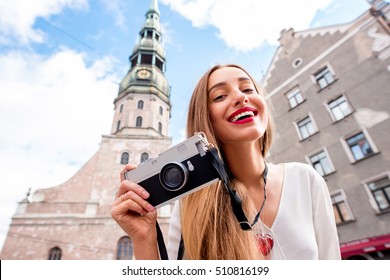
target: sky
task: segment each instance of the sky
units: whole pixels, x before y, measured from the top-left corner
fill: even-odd
[[[18,202],[24,199],[28,191],[56,186],[66,181],[98,150],[101,137],[110,133],[114,112],[113,100],[118,95],[118,85],[129,69],[128,58],[139,39],[138,33],[143,25],[151,0],[0,0],[0,203],[0,249],[4,241]],[[174,144],[184,140],[186,109],[193,89],[197,81],[208,68],[217,63],[236,63],[242,65],[260,82],[266,73],[278,44],[280,30],[292,28],[296,31],[347,23],[357,18],[369,8],[366,0],[159,0],[160,19],[162,28],[163,44],[166,55],[166,75],[171,87],[172,114],[169,132]]]

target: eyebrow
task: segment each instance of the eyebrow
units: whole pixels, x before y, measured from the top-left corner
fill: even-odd
[[[212,86],[208,91],[209,94],[214,88],[226,86],[226,82],[221,82],[219,83],[218,83]],[[251,81],[251,79],[247,77],[240,77],[236,80],[241,81]]]

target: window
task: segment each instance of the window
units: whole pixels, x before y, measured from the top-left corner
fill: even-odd
[[[120,109],[120,113],[124,112],[123,111],[123,109],[124,105],[122,104],[121,103]]]
[[[161,105],[159,108],[159,113],[162,117],[163,113],[163,109]]]
[[[331,194],[331,198],[336,222],[337,225],[342,224],[354,220],[354,218],[351,211],[344,192],[343,190],[339,190]]]
[[[48,256],[48,260],[61,260],[62,254],[62,252],[60,248],[58,247],[54,247],[50,249],[49,252]]]
[[[149,157],[148,153],[144,153],[146,152],[142,153],[141,158],[141,163],[142,163],[149,159]]]
[[[329,160],[326,152],[324,150],[314,155],[310,156],[310,162],[320,175],[323,176],[330,174],[333,170]]]
[[[158,124],[158,131],[161,135],[162,131],[162,124],[160,121]]]
[[[140,116],[136,118],[136,127],[142,127],[142,116],[141,118]]]
[[[137,109],[143,109],[144,105],[144,101],[143,100],[139,100],[141,101],[138,101]]]
[[[316,132],[316,130],[310,116],[307,117],[297,123],[298,131],[299,129],[300,139],[302,140],[307,138],[312,135]]]
[[[341,96],[336,99],[335,99],[328,103],[328,107],[334,120],[337,121],[342,119],[352,113],[352,109],[345,96]]]
[[[129,153],[127,152],[123,152],[125,153],[122,153],[121,157],[121,161],[120,163],[124,165],[129,163]]]
[[[117,132],[120,130],[121,123],[120,119],[117,123],[116,133]]]
[[[366,138],[363,132],[361,132],[347,139],[346,140],[346,141],[353,156],[355,161],[357,161],[369,156],[374,153],[372,149],[370,144]]]
[[[118,242],[117,251],[117,260],[131,260],[133,255],[132,241],[131,240],[128,236],[123,236],[125,237],[120,238]]]
[[[290,108],[294,108],[298,105],[304,101],[304,100],[300,91],[299,88],[296,88],[294,89],[288,93],[286,95],[287,98],[290,106]]]
[[[367,185],[375,200],[378,206],[380,211],[389,210],[390,208],[390,181],[388,176],[385,177],[375,181],[369,182]]]
[[[321,89],[325,88],[334,82],[334,78],[329,68],[327,67],[326,67],[322,69],[316,74],[315,75],[315,79],[317,83],[320,88]]]

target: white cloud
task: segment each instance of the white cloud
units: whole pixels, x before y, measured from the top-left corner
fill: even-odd
[[[130,10],[129,2],[125,0],[105,0],[102,2],[106,9],[114,14],[115,19],[115,23],[116,25],[124,30],[126,30],[127,26],[126,25],[126,20],[127,16],[126,11]]]
[[[315,1],[299,0],[290,1],[280,0],[243,0],[239,1],[233,0],[161,0],[162,3],[168,5],[173,9],[192,22],[193,26],[201,28],[201,27],[214,26],[218,31],[218,35],[228,46],[241,51],[247,51],[259,47],[264,41],[275,45],[281,30],[292,27],[296,30],[307,29],[316,13],[319,9],[324,9],[330,5],[333,0],[319,0]]]
[[[84,9],[88,7],[88,3],[87,0],[41,0],[37,1],[25,0],[2,0],[0,3],[0,44],[8,45],[16,43],[27,44],[31,42],[39,43],[44,41],[44,34],[42,31],[34,29],[32,27],[37,17],[47,18],[52,15],[60,12],[66,7],[74,9]]]
[[[2,208],[0,215],[0,247],[8,226],[10,222],[9,218],[14,214],[16,203],[22,199],[30,186],[34,189],[50,187],[60,184],[71,177],[98,149],[102,134],[109,134],[113,115],[113,100],[118,88],[119,76],[113,72],[115,63],[111,58],[105,57],[88,66],[84,55],[65,48],[50,56],[43,56],[28,52],[13,52],[0,55],[0,177],[2,182],[0,201]]]

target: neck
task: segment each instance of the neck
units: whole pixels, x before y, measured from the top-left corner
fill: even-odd
[[[225,160],[229,168],[231,173],[241,182],[248,188],[252,188],[253,187],[258,188],[260,182],[262,182],[262,176],[265,166],[264,159],[261,152],[259,143],[257,141],[253,142],[242,142],[238,144],[234,145],[223,145],[222,147],[224,154]]]

